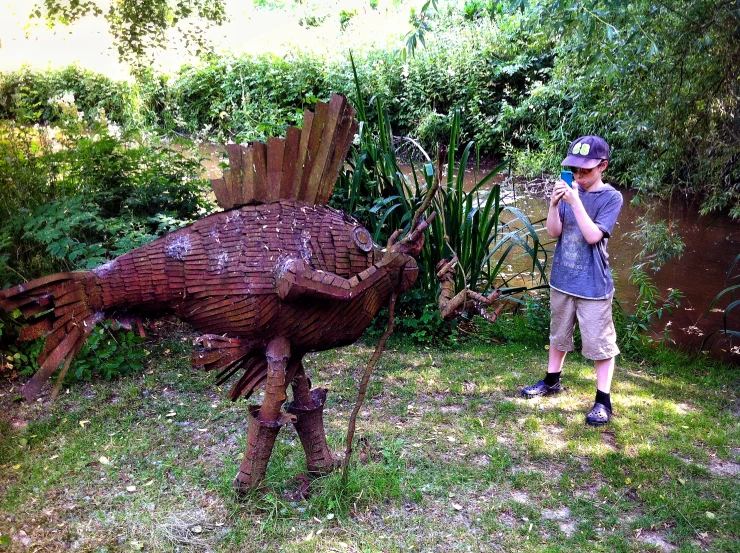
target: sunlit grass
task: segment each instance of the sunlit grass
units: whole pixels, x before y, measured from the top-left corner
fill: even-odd
[[[519,397],[519,387],[541,377],[548,352],[537,346],[468,344],[448,349],[420,348],[398,341],[392,342],[378,366],[356,430],[366,445],[357,446],[348,485],[342,486],[339,472],[315,481],[308,501],[292,502],[284,494],[297,488],[295,477],[306,469],[296,432],[286,427],[279,435],[267,475],[268,494],[236,499],[230,486],[245,446],[245,404],[227,402],[208,375],[189,369],[187,343],[172,339],[153,347],[146,370],[134,378],[74,386],[54,404],[11,404],[12,391],[0,390],[5,415],[0,420],[0,534],[11,536],[10,550],[24,551],[23,538],[48,551],[72,546],[86,551],[255,551],[269,549],[296,552],[341,551],[663,551],[734,551],[740,532],[738,527],[740,430],[731,406],[737,402],[738,377],[731,368],[706,363],[682,369],[640,366],[620,361],[614,383],[615,419],[604,429],[587,428],[582,419],[593,401],[595,382],[591,365],[576,354],[566,361],[563,380],[567,390],[558,396],[528,401]],[[305,362],[315,384],[330,388],[325,418],[330,447],[343,452],[348,417],[356,397],[358,379],[374,345],[369,343],[311,356]]]

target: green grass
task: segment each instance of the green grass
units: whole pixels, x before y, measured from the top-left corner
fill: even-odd
[[[391,341],[377,368],[358,423],[357,436],[365,438],[367,462],[359,463],[357,450],[347,486],[343,487],[338,472],[316,481],[308,501],[293,503],[284,498],[305,466],[299,440],[291,428],[282,429],[268,470],[269,494],[237,499],[230,487],[246,443],[246,405],[227,401],[210,376],[189,368],[189,345],[173,332],[150,344],[145,372],[116,381],[74,385],[53,403],[12,403],[17,390],[5,383],[0,391],[0,551],[55,551],[73,548],[82,551],[259,551],[266,549],[294,552],[505,551],[569,552],[576,551],[740,551],[740,436],[737,369],[669,353],[655,366],[619,361],[612,394],[615,414],[612,424],[602,429],[587,428],[582,419],[594,400],[595,376],[591,365],[577,354],[568,358],[564,371],[565,394],[529,402],[519,397],[519,388],[542,377],[548,352],[533,345],[470,342],[446,350]],[[324,418],[331,447],[340,453],[361,373],[375,346],[369,342],[308,357],[305,363],[314,383],[330,389]]]

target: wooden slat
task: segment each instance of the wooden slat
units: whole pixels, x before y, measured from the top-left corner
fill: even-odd
[[[280,186],[285,148],[285,140],[272,137],[268,139],[267,148],[267,184],[265,197],[265,201],[270,202],[280,199]]]
[[[298,197],[299,200],[309,204],[314,203],[317,190],[310,187],[310,178],[313,168],[318,157],[323,131],[328,115],[329,104],[322,102],[317,102],[312,123],[306,155],[303,167],[303,172]]]
[[[295,170],[301,136],[301,130],[295,127],[288,127],[286,135],[285,148],[284,150],[282,174],[280,184],[280,191],[279,198],[284,199],[295,199],[295,190],[293,187]]]
[[[255,200],[260,201],[267,202],[267,173],[267,147],[265,143],[261,142],[254,142],[251,147],[253,152],[252,165],[246,169],[254,171],[254,196]]]
[[[243,178],[241,186],[241,192],[237,205],[243,205],[257,199],[256,194],[256,184],[253,157],[254,159],[254,150],[250,147],[241,146],[242,160],[242,172]]]
[[[233,205],[233,201],[231,197],[231,192],[224,178],[220,178],[216,179],[211,179],[211,185],[214,191],[219,206],[225,209],[230,209]]]
[[[314,113],[310,111],[305,110],[299,145],[294,166],[293,176],[289,194],[285,199],[299,199],[301,184],[305,166],[305,160],[307,153],[310,135],[314,117]]]
[[[321,187],[317,197],[316,204],[325,205],[330,198],[338,177],[346,158],[353,139],[358,127],[358,123],[354,118],[355,112],[354,108],[345,102],[340,125],[334,138],[333,148],[321,179]]]
[[[328,105],[325,123],[319,139],[318,150],[309,176],[306,197],[311,199],[311,203],[315,203],[319,192],[323,188],[322,178],[332,152],[336,145],[336,139],[338,135],[338,127],[341,123],[341,119],[346,101],[345,97],[335,94],[333,94]]]
[[[229,161],[228,175],[224,170],[224,176],[231,192],[232,207],[240,202],[241,198],[241,192],[243,176],[242,175],[242,161],[241,146],[237,144],[228,144],[227,149]]]
[[[343,141],[338,144],[330,162],[329,170],[323,180],[327,185],[320,195],[320,199],[317,199],[317,203],[325,205],[330,198],[339,175],[345,162],[353,140],[360,124],[356,120],[352,119]]]

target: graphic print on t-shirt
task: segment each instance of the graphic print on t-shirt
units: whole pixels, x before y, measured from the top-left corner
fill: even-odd
[[[575,228],[569,227],[562,237],[563,257],[562,265],[570,269],[581,271],[587,267],[582,256],[590,254],[590,250],[587,248],[587,244],[577,225]]]

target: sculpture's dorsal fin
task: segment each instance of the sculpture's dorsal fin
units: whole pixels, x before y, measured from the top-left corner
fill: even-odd
[[[269,138],[267,143],[255,142],[247,146],[228,144],[229,169],[224,170],[224,178],[212,179],[211,183],[220,206],[227,209],[251,203],[264,203],[285,199],[294,199],[309,204],[323,205],[328,202],[358,126],[354,109],[343,95],[332,94],[329,103],[317,102],[315,112],[305,110],[302,129],[289,127],[285,138]]]

